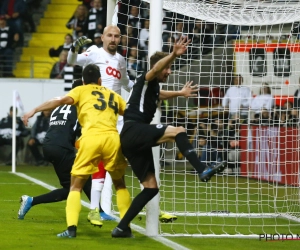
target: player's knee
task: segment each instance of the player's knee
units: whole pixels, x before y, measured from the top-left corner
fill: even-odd
[[[92,182],[92,188],[93,190],[102,191],[104,184],[104,179],[93,179]]]
[[[126,189],[126,186],[124,180],[122,179],[114,180],[114,179],[112,180],[116,191],[122,189]]]
[[[68,190],[70,190],[70,181],[61,181],[60,183],[62,187]]]
[[[184,127],[180,126],[178,127],[176,127],[176,135],[183,132],[184,134],[186,131],[186,129]]]
[[[62,201],[67,199],[69,192],[69,188],[64,188],[66,187],[62,188],[60,192],[56,198],[56,201]]]

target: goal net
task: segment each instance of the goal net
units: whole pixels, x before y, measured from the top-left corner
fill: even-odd
[[[200,85],[199,95],[193,99],[177,98],[161,103],[161,122],[176,126],[182,126],[186,128],[190,141],[196,149],[200,159],[208,164],[215,164],[220,161],[228,161],[228,167],[223,173],[213,177],[208,183],[202,183],[191,166],[181,154],[174,143],[168,143],[160,147],[160,209],[178,217],[173,223],[159,223],[159,235],[177,236],[252,237],[263,234],[288,234],[297,237],[300,223],[299,184],[299,124],[300,92],[296,92],[300,82],[300,49],[297,23],[300,19],[300,2],[295,0],[221,0],[197,0],[178,1],[165,0],[163,14],[162,26],[164,32],[156,36],[163,41],[162,51],[168,52],[172,50],[172,44],[179,36],[187,36],[191,41],[187,53],[176,60],[172,67],[172,72],[167,83],[161,86],[166,90],[180,90],[186,81],[191,80]],[[135,79],[147,66],[149,30],[149,1],[135,1],[118,1],[118,22],[122,35],[119,51],[126,59],[130,78]],[[126,180],[133,197],[141,190],[138,181],[129,170]],[[143,213],[132,222],[143,226],[145,221]],[[117,213],[117,208],[114,204],[113,210]]]

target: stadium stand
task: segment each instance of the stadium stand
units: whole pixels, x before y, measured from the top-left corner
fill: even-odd
[[[50,73],[52,66],[59,58],[50,58],[48,52],[50,47],[57,47],[62,44],[64,35],[70,32],[65,26],[65,25],[74,12],[79,2],[76,0],[52,0],[50,4],[48,1],[47,7],[37,27],[37,32],[33,33],[28,45],[23,47],[20,61],[16,63],[16,66],[14,72],[15,76],[19,78],[49,78]]]

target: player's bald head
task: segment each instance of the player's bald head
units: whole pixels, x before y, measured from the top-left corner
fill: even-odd
[[[109,25],[105,27],[103,31],[104,36],[105,34],[112,31],[117,32],[120,34],[120,28],[119,30],[118,26],[114,25]]]
[[[104,28],[103,34],[101,37],[103,43],[103,47],[105,51],[113,55],[115,54],[117,50],[117,46],[119,45],[120,41],[120,30],[117,26],[113,25],[110,25]]]

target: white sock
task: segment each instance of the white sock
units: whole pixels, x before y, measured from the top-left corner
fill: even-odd
[[[104,179],[93,179],[92,182],[91,194],[90,209],[92,210],[96,208],[99,208],[100,198],[101,200],[101,194],[103,187],[104,183]]]

